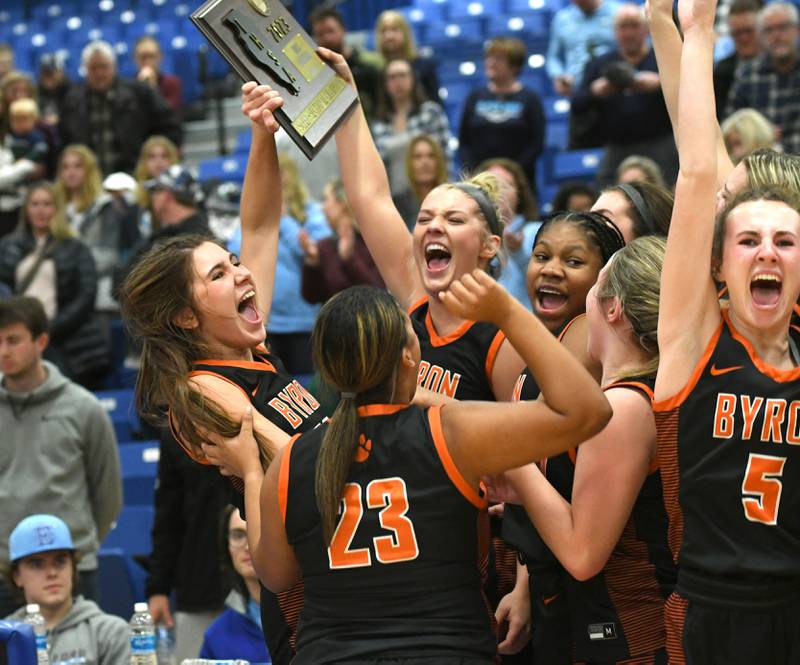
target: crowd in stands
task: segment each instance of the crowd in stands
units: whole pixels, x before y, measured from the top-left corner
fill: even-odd
[[[743,187],[769,188],[768,202],[784,201],[774,186],[800,187],[800,17],[793,3],[731,0],[717,25],[734,49],[712,65],[716,124],[701,131],[719,138],[719,176],[710,176],[686,142],[695,136],[678,114],[696,108],[677,94],[688,68],[672,0],[648,0],[648,6],[605,0],[572,0],[553,14],[545,63],[551,89],[539,91],[522,77],[530,51],[523,39],[496,34],[483,45],[484,81],[461,99],[458,127],[446,110],[436,60],[419,50],[405,12],[385,10],[374,24],[374,51],[354,44],[334,3],[322,3],[308,18],[309,32],[357,86],[361,110],[318,157],[322,175],[286,144],[273,165],[256,147],[265,120],[254,117],[251,163],[280,171],[274,275],[266,326],[269,355],[255,359],[313,388],[327,415],[352,391],[331,369],[320,378],[317,321],[331,314],[334,296],[357,285],[392,293],[408,311],[421,344],[420,393],[443,393],[444,370],[427,357],[471,330],[472,317],[446,311],[419,282],[423,266],[449,265],[452,248],[419,240],[438,213],[428,197],[475,203],[483,223],[480,241],[497,237],[491,251],[477,250],[477,263],[596,376],[632,380],[648,402],[611,383],[612,424],[646,421],[643,448],[622,466],[629,471],[611,491],[602,479],[613,471],[602,446],[621,456],[623,436],[595,426],[580,457],[559,450],[534,450],[518,463],[543,455],[555,469],[569,467],[583,493],[571,506],[572,475],[567,488],[543,470],[526,478],[517,469],[489,497],[507,508],[493,510],[490,582],[482,581],[504,632],[499,657],[504,664],[598,662],[597,653],[559,626],[568,602],[592,604],[607,590],[582,584],[606,574],[612,595],[626,555],[618,547],[648,547],[659,573],[657,586],[637,559],[630,573],[647,592],[639,620],[658,624],[660,644],[637,651],[640,632],[602,662],[652,656],[660,663],[676,653],[661,622],[664,603],[678,576],[668,542],[634,534],[660,495],[655,421],[650,406],[658,364],[658,282],[683,171],[691,163],[701,184],[717,183],[720,211]],[[103,40],[88,41],[79,55],[85,78],[71,82],[60,53],[43,54],[33,75],[16,69],[13,48],[0,43],[0,491],[0,618],[23,619],[25,603],[39,603],[50,635],[51,663],[128,663],[128,625],[100,609],[96,555],[123,506],[118,441],[108,415],[92,392],[115,387],[114,353],[137,365],[142,340],[126,339],[124,349],[114,349],[130,277],[153,250],[208,237],[238,257],[248,239],[242,183],[202,183],[183,158],[182,80],[162,68],[162,44],[146,35],[128,57]],[[263,554],[252,550],[236,451],[218,463],[234,483],[182,439],[179,426],[147,430],[160,443],[146,594],[153,620],[175,630],[177,658],[245,658],[254,663],[287,662],[265,637],[281,584],[264,585]],[[540,391],[525,353],[499,333],[499,322],[479,352],[480,386],[463,398],[517,402],[536,399]],[[540,175],[548,154],[546,108],[551,90],[570,104],[568,148],[603,149],[593,181],[564,182],[551,200],[544,200]],[[619,303],[603,313],[609,327],[587,347],[593,313],[586,301]],[[118,57],[134,58],[137,74],[131,79],[118,75]],[[634,373],[614,373],[622,356],[636,359]],[[480,175],[459,185],[448,184],[458,171]],[[291,545],[308,537],[285,524]],[[613,536],[599,537],[587,524],[600,524]],[[294,632],[280,648],[297,649]],[[352,295],[351,314],[364,304]],[[502,474],[510,463],[485,470]]]

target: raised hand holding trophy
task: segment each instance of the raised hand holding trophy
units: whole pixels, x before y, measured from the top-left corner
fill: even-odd
[[[277,121],[310,160],[315,156],[358,102],[357,92],[317,56],[313,41],[278,0],[209,0],[191,14],[191,19],[211,43],[245,81],[252,80],[269,85],[280,92],[284,100],[283,107],[275,113]]]

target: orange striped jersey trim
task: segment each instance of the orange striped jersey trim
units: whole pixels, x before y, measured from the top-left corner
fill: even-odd
[[[300,432],[291,438],[286,445],[283,451],[279,470],[278,487],[278,498],[282,521],[285,525],[287,505],[288,503],[288,492],[290,465],[290,459],[293,445],[300,436]]]
[[[478,509],[484,509],[487,505],[487,500],[478,493],[466,480],[458,469],[451,457],[443,431],[441,420],[441,413],[442,405],[431,407],[428,411],[428,418],[433,439],[440,459],[449,478],[464,497]]]

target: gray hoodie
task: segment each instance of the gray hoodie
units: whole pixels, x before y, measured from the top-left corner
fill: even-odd
[[[91,393],[64,377],[54,365],[45,361],[47,380],[28,394],[10,393],[3,385],[3,375],[0,374],[0,513],[0,565],[9,563],[8,542],[10,533],[21,519],[35,513],[55,514],[69,525],[75,547],[82,553],[79,570],[97,569],[96,551],[122,507],[122,488],[118,450],[112,423],[100,403]]]
[[[103,613],[95,603],[77,596],[69,613],[48,633],[51,665],[130,665],[130,637],[128,624],[121,618]],[[24,606],[10,616],[10,620],[23,621],[25,613]]]

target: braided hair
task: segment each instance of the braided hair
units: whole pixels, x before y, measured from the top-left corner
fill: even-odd
[[[612,220],[603,213],[597,212],[558,211],[547,216],[537,231],[533,244],[535,248],[544,230],[555,223],[571,223],[581,228],[587,237],[597,248],[600,252],[603,266],[605,265],[614,253],[626,246],[620,230]]]

